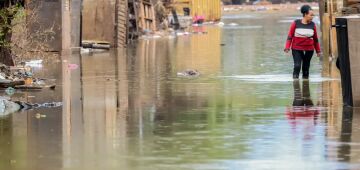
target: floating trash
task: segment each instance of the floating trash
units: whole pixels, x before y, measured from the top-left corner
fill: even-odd
[[[30,60],[32,61],[25,62],[25,66],[34,67],[41,68],[42,66],[42,64],[43,60]]]
[[[219,26],[224,26],[226,24],[224,22],[220,22],[216,24]]]
[[[187,69],[187,70],[180,72],[177,73],[177,76],[182,77],[198,77],[200,74],[200,72],[196,70],[191,69]]]
[[[43,114],[37,113],[35,114],[35,118],[39,119],[42,118],[46,118],[47,116]]]
[[[6,94],[10,96],[14,94],[15,93],[15,89],[11,87],[8,87],[5,91]]]

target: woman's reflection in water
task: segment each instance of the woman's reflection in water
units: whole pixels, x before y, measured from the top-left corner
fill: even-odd
[[[317,106],[314,106],[313,102],[310,95],[310,90],[309,81],[306,80],[302,82],[302,90],[300,86],[300,81],[296,80],[293,83],[294,93],[294,97],[292,107],[287,109],[287,115],[289,119],[306,118],[314,118],[314,120],[316,120],[319,114],[319,110]]]
[[[286,111],[286,115],[289,122],[291,126],[292,130],[294,130],[294,134],[301,132],[304,140],[309,140],[313,139],[315,130],[315,127],[317,123],[319,114],[320,113],[319,108],[318,106],[314,106],[314,104],[311,98],[310,94],[310,90],[309,81],[306,80],[302,81],[302,89],[300,86],[300,81],[296,80],[293,83],[294,93],[294,97],[292,105],[292,107],[288,107]]]

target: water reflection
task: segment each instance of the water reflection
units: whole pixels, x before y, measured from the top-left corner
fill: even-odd
[[[305,80],[306,81],[302,81],[302,89],[300,86],[300,81],[296,80],[293,83],[294,92],[293,107],[288,110],[287,115],[290,119],[303,118],[311,118],[315,120],[316,120],[319,114],[319,109],[316,105],[315,107],[312,98],[311,100],[310,92],[310,88],[309,81]]]
[[[246,30],[240,29],[225,30],[215,26],[202,27],[207,34],[178,37],[174,39],[143,40],[126,51],[114,51],[102,53],[73,54],[62,58],[62,62],[45,66],[42,74],[55,72],[59,87],[56,91],[26,92],[20,96],[37,96],[27,99],[36,102],[43,100],[63,101],[63,109],[36,110],[13,114],[0,119],[0,169],[64,169],[69,170],[78,169],[215,169],[348,169],[357,167],[360,140],[358,122],[359,117],[355,112],[350,118],[348,113],[341,114],[340,89],[338,80],[316,76],[308,81],[292,81],[290,73],[292,61],[281,54],[284,39],[282,32],[286,33],[288,25],[276,27],[278,18],[268,18],[265,16],[257,18],[260,22],[244,18],[231,17],[227,18],[251,25],[262,25],[263,29]],[[186,69],[198,69],[202,75],[196,79],[177,78],[175,73]],[[40,112],[48,115],[46,119],[36,119],[33,115]],[[79,65],[78,69],[72,69],[69,64]],[[313,70],[314,75],[320,75],[320,70]],[[223,78],[233,74],[234,78]]]
[[[293,107],[287,109],[286,115],[290,121],[290,124],[295,133],[299,131],[300,128],[301,130],[301,135],[303,135],[303,140],[305,141],[309,140],[313,140],[316,135],[316,129],[315,127],[318,123],[318,117],[320,113],[319,107],[318,106],[314,106],[313,100],[311,99],[310,92],[310,88],[309,81],[307,80],[302,81],[302,87],[300,87],[300,82],[299,80],[295,80],[294,82],[293,80],[294,97],[292,105]]]
[[[108,158],[118,154],[113,151],[119,151],[118,155],[125,153],[126,142],[128,99],[127,93],[128,89],[126,65],[127,64],[125,56],[117,53],[124,53],[112,51],[111,53],[94,53],[79,55],[73,55],[66,59],[67,62],[63,62],[63,97],[64,105],[63,110],[62,127],[63,131],[62,136],[62,146],[64,155],[63,159],[63,167],[70,169],[82,168],[91,169],[97,169],[102,168],[109,169],[115,167],[127,167],[125,163],[120,160],[115,162]],[[69,63],[81,65],[80,69],[72,70],[68,68]],[[120,76],[122,81],[117,81]]]
[[[341,161],[348,162],[350,162],[351,158],[351,144],[350,146],[351,141],[352,131],[353,113],[353,109],[351,108],[345,108],[347,107],[343,108],[341,127],[340,142],[343,143],[339,146],[338,147],[338,152],[339,158],[337,158]]]
[[[62,154],[61,147],[61,135],[62,131],[61,128],[62,124],[61,117],[61,108],[41,108],[34,110],[28,110],[14,113],[6,117],[0,118],[0,169],[30,169],[42,169],[44,166],[49,167],[61,167],[62,163],[60,158]],[[54,101],[61,101],[58,94],[61,94],[61,89],[58,88],[54,91],[46,89],[42,91],[26,91],[20,92],[10,97],[14,100],[20,100],[36,103]],[[44,118],[36,118],[37,113],[47,116]],[[49,70],[62,71],[56,66]],[[39,99],[34,99],[33,95],[39,97]],[[42,73],[45,75],[48,73]],[[52,77],[54,75],[46,77]]]

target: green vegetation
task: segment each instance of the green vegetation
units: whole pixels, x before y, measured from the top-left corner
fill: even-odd
[[[14,61],[13,60],[10,46],[12,34],[12,29],[13,27],[12,22],[17,13],[24,5],[24,1],[22,0],[0,0],[0,52],[0,63],[3,63],[7,65],[14,65]]]

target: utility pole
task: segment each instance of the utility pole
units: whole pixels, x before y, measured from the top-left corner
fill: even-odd
[[[62,37],[62,52],[64,52],[70,50],[71,46],[71,25],[70,8],[70,0],[62,0],[62,6],[61,4],[62,14]]]

